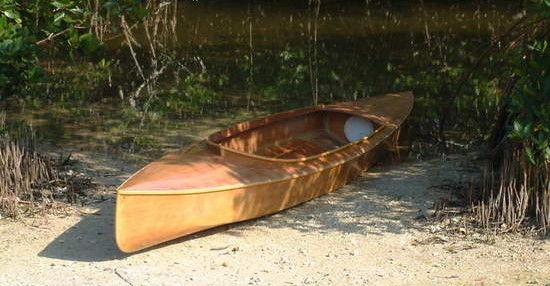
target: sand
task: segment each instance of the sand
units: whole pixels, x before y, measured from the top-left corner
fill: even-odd
[[[473,173],[456,158],[439,159],[378,166],[349,185],[333,193],[271,216],[218,228],[177,240],[131,255],[119,252],[113,240],[114,187],[139,166],[121,162],[112,166],[100,168],[94,163],[97,157],[76,154],[84,170],[92,173],[105,190],[104,201],[81,207],[74,207],[63,216],[28,218],[18,221],[0,219],[0,285],[306,285],[523,285],[550,285],[550,242],[546,239],[518,235],[482,236],[467,228],[452,234],[435,221],[421,219],[430,216],[435,201],[451,196],[452,190],[442,190],[438,185],[467,180]]]

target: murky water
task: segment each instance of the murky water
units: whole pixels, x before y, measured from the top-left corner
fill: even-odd
[[[323,102],[354,99],[379,93],[412,89],[417,96],[415,109],[409,123],[413,141],[432,143],[441,118],[446,112],[442,108],[461,75],[493,40],[506,30],[522,10],[519,1],[323,1],[286,1],[180,1],[163,16],[167,25],[160,25],[159,47],[155,49],[156,62],[153,66],[144,31],[136,29],[138,60],[146,73],[161,70],[154,96],[136,92],[142,81],[128,50],[120,46],[120,37],[110,41],[109,50],[115,59],[110,77],[98,74],[106,79],[84,89],[89,79],[70,80],[70,75],[62,78],[59,84],[72,86],[78,93],[66,88],[45,100],[30,100],[24,104],[4,103],[11,121],[22,119],[32,124],[44,141],[56,146],[142,154],[146,157],[154,157],[165,151],[177,148],[206,136],[208,132],[241,120],[272,112]],[[458,114],[447,129],[456,145],[467,146],[475,141],[476,131],[487,129],[498,101],[498,84],[491,70],[495,64],[489,58],[463,89],[452,111]],[[49,82],[43,92],[52,93],[53,85]]]

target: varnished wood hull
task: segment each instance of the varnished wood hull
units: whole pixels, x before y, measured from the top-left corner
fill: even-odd
[[[125,252],[132,252],[193,233],[218,226],[268,215],[297,205],[330,192],[344,185],[350,180],[356,177],[371,164],[376,162],[376,156],[383,151],[379,149],[371,153],[364,154],[357,158],[323,171],[283,181],[262,184],[241,188],[222,191],[193,194],[188,195],[184,194],[160,195],[117,195],[117,217],[129,217],[132,219],[118,220],[116,238],[119,249]],[[148,204],[142,204],[145,199]]]
[[[383,150],[385,144],[392,140],[398,125],[393,128],[388,128],[379,132],[380,140],[375,145],[365,141],[363,145],[357,144],[358,148],[349,149],[344,148],[339,152],[335,152],[307,161],[291,161],[271,162],[274,168],[298,170],[294,175],[289,171],[289,175],[278,179],[250,182],[242,178],[238,178],[243,184],[223,186],[216,188],[185,190],[170,189],[163,191],[131,190],[123,185],[117,194],[116,221],[115,231],[117,245],[123,252],[133,252],[170,240],[217,226],[264,216],[286,209],[330,192],[344,185],[374,163]],[[221,148],[218,154],[223,160],[245,165],[248,160],[258,160],[258,158],[241,158],[242,154],[236,153],[225,154]],[[210,154],[209,147],[196,149],[199,154]]]

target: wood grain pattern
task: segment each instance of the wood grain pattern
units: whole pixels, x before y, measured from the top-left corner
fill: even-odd
[[[118,188],[117,195],[115,234],[118,247],[125,252],[132,252],[192,233],[224,224],[246,220],[277,212],[332,191],[357,176],[375,162],[387,142],[410,112],[413,104],[413,94],[408,92],[376,96],[350,102],[316,106],[282,113],[240,124],[213,134],[207,139],[181,152],[170,153],[140,170]],[[349,116],[359,116],[367,118],[375,123],[376,132],[361,140],[348,143],[343,133],[343,125]]]

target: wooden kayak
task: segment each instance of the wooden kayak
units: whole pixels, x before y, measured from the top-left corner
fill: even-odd
[[[122,252],[134,252],[170,240],[213,227],[268,215],[299,204],[332,191],[357,176],[374,163],[384,144],[389,142],[413,107],[413,95],[410,91],[369,97],[356,101],[314,106],[273,115],[256,120],[239,124],[211,135],[206,139],[182,151],[170,153],[146,166],[132,176],[117,189],[115,234],[118,247]]]

